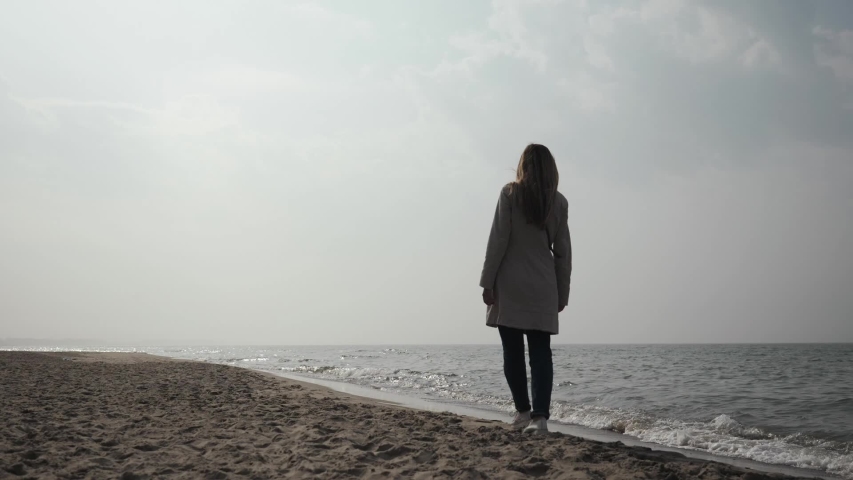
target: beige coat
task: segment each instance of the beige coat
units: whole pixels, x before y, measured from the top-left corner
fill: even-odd
[[[552,213],[545,229],[528,223],[522,209],[511,197],[510,189],[508,184],[501,190],[489,238],[480,286],[495,291],[495,303],[487,308],[487,325],[494,327],[504,326],[527,330],[537,330],[555,334],[559,333],[558,309],[568,303],[572,265],[571,241],[567,223],[568,203],[564,196],[558,192]]]

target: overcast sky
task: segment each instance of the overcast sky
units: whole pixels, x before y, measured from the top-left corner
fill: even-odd
[[[495,203],[527,142],[547,144],[558,160],[562,191],[569,200],[574,257],[573,287],[556,342],[772,342],[853,341],[853,2],[800,0],[693,2],[538,1],[228,1],[116,2],[32,0],[5,2],[0,20],[0,337],[97,338],[119,342],[165,339],[240,344],[498,343],[497,331],[486,327],[478,282]]]

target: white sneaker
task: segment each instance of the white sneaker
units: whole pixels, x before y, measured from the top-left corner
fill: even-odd
[[[524,428],[530,423],[531,419],[531,411],[525,412],[516,412],[516,413],[511,424],[513,429],[520,430]]]
[[[543,435],[548,433],[547,423],[547,419],[543,417],[538,417],[530,421],[527,427],[523,429],[523,434]]]

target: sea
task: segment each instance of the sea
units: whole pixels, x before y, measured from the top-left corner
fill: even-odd
[[[616,432],[649,443],[772,464],[811,469],[853,480],[853,344],[748,344],[702,345],[553,345],[554,379],[551,421]],[[83,350],[132,351],[231,365],[309,379],[342,382],[426,401],[509,414],[514,410],[503,374],[500,345],[404,346],[247,347],[243,346],[79,348]]]

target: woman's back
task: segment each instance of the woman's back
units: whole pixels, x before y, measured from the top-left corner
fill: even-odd
[[[567,303],[571,268],[571,248],[567,225],[568,201],[557,191],[551,211],[543,226],[528,221],[516,189],[510,184],[502,188],[488,245],[481,283],[482,288],[494,289],[495,303],[489,308],[487,322],[491,326],[505,326],[527,330],[541,330],[554,334],[558,333],[558,310]]]
[[[516,263],[527,262],[536,267],[547,267],[542,270],[542,275],[556,282],[554,259],[552,251],[552,246],[559,224],[560,219],[567,215],[568,203],[564,196],[557,191],[552,213],[544,227],[528,222],[524,211],[509,188],[508,195],[512,211],[510,236],[506,254],[503,263]]]

